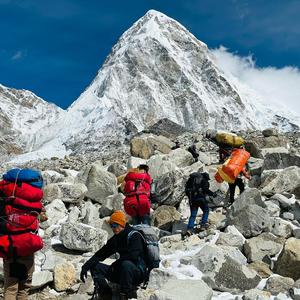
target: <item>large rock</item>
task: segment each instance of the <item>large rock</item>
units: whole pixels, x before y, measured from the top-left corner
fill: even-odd
[[[180,220],[180,215],[177,211],[175,207],[168,206],[164,205],[157,207],[152,216],[152,225],[161,229],[171,231],[172,225],[175,222]]]
[[[63,183],[57,183],[62,193],[62,199],[64,202],[71,203],[76,203],[80,202],[84,198],[88,191],[87,187],[84,184],[80,183],[74,183],[76,184],[71,183],[67,183],[61,182]]]
[[[249,238],[260,234],[265,231],[269,230],[270,223],[271,221],[267,210],[257,205],[250,205],[247,207],[243,207],[242,209],[238,210],[233,213],[228,215],[228,225],[235,225],[238,230],[242,233],[244,237]]]
[[[45,229],[51,226],[52,225],[56,224],[67,216],[67,210],[62,200],[56,199],[49,204],[45,206],[46,212],[48,219],[47,221],[40,223],[40,227],[43,229]]]
[[[236,232],[220,232],[219,236],[216,242],[217,245],[222,245],[227,246],[236,247],[240,250],[244,249],[243,248],[244,243],[245,239],[241,233],[240,234],[236,228]],[[233,226],[227,226],[230,227],[235,227]]]
[[[53,281],[53,273],[49,271],[45,270],[41,271],[34,271],[32,278],[31,289],[36,289],[40,288]]]
[[[185,195],[184,190],[185,182],[184,184],[184,180],[182,177],[182,173],[180,170],[176,170],[165,174],[160,177],[156,180],[156,191],[157,193],[160,197],[160,203],[167,205],[174,206],[178,205],[183,199]]]
[[[99,218],[99,204],[94,204],[90,201],[85,201],[81,208],[80,221],[84,224],[86,224],[92,226],[98,229],[101,222]]]
[[[107,232],[103,230],[94,228],[94,227],[81,223],[77,224],[67,223],[63,223],[60,234],[60,239],[65,247],[72,250],[78,250],[88,252],[94,252],[98,250],[106,243],[107,237]]]
[[[266,205],[262,200],[261,193],[258,189],[254,188],[250,188],[248,189],[247,189],[241,194],[236,198],[234,202],[230,208],[229,213],[230,216],[235,216],[240,213],[239,212],[245,208],[246,208],[251,205],[256,205],[261,207],[265,209]]]
[[[296,198],[300,198],[300,168],[296,166],[292,166],[294,167],[289,167],[285,169],[278,173],[276,177],[272,180],[262,189],[262,193],[268,196],[271,196],[277,193],[280,194],[287,192],[288,193],[295,194]]]
[[[193,257],[191,263],[204,273],[202,279],[212,288],[222,291],[237,292],[255,288],[259,282],[260,278],[257,273],[238,261],[235,256],[232,256],[232,252],[222,249],[216,246],[206,245],[197,253]]]
[[[176,170],[176,166],[171,162],[169,161],[165,155],[157,154],[153,156],[148,160],[149,172],[150,173],[153,180],[155,180],[159,178],[161,176],[165,174]]]
[[[277,136],[278,136],[278,130],[275,128],[267,128],[263,130],[262,133],[264,137]]]
[[[99,203],[101,203],[110,195],[117,194],[117,180],[115,175],[105,170],[100,162],[96,162],[87,167],[83,173],[78,174],[78,181],[84,183],[87,187],[88,191],[86,195],[90,199]]]
[[[271,293],[257,289],[253,289],[246,291],[242,298],[242,300],[269,300],[271,295]]]
[[[250,139],[249,138],[245,144],[245,147],[248,152],[250,152],[251,156],[257,158],[263,158],[262,151],[263,148],[277,148],[279,147],[288,148],[288,140],[283,136],[272,136],[266,137],[260,136],[262,137],[257,137]]]
[[[170,152],[173,144],[170,140],[163,136],[149,135],[143,135],[145,136],[135,137],[133,138],[130,143],[130,147],[131,155],[137,157],[144,158],[142,159],[147,159],[151,157],[154,153],[156,150],[162,153],[166,154]]]
[[[263,168],[266,170],[271,169],[284,169],[291,166],[296,166],[300,167],[300,155],[293,154],[289,153],[270,153],[265,156]]]
[[[280,293],[288,293],[288,291],[292,288],[294,284],[294,280],[292,278],[279,276],[277,275],[276,275],[269,277],[267,281],[264,289],[270,292],[272,293],[270,294],[276,295]]]
[[[66,262],[65,263],[56,265],[54,269],[54,286],[55,290],[59,292],[64,291],[68,289],[76,282],[76,277],[75,268],[72,263]]]
[[[251,263],[247,266],[257,272],[259,276],[263,278],[267,278],[271,276],[274,273],[270,270],[270,266],[268,264],[261,261],[256,261]]]
[[[179,168],[183,168],[193,164],[194,160],[194,159],[191,153],[183,149],[179,148],[170,152],[167,156],[168,161],[169,161]]]
[[[274,217],[276,218],[271,218],[270,229],[271,233],[279,237],[288,238],[292,236],[292,228],[291,223],[278,217]]]
[[[249,262],[258,261],[264,261],[268,262],[270,259],[270,257],[274,257],[277,253],[278,254],[282,247],[283,241],[282,239],[278,238],[272,234],[270,233],[263,233],[260,235],[246,240],[244,247],[244,252],[247,257]]]
[[[279,274],[286,277],[290,277],[296,280],[300,279],[300,240],[295,238],[289,238],[286,242],[283,249],[280,254],[276,262],[275,261],[274,271]]]
[[[53,183],[46,186],[44,190],[44,198],[46,202],[50,202],[56,199],[60,199],[64,201],[64,202],[73,203],[77,203],[81,201],[83,199],[87,192],[87,188],[84,184],[80,183],[74,183],[61,182],[57,183]]]
[[[123,209],[123,201],[125,197],[122,193],[118,193],[118,194],[109,196],[104,200],[100,209],[100,211],[101,217],[110,216],[113,212],[114,211]]]
[[[179,279],[171,279],[165,283],[160,289],[156,291],[150,296],[149,300],[166,300],[164,299],[181,300],[183,299],[188,300],[194,300],[197,294],[197,300],[208,300],[212,299],[213,292],[211,288],[202,280],[191,280],[187,279],[183,280]]]

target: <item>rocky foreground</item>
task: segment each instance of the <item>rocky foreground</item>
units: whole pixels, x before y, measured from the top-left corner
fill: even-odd
[[[252,177],[245,192],[239,196],[231,207],[227,207],[226,191],[228,187],[226,183],[218,184],[214,179],[218,161],[216,147],[200,134],[183,134],[177,138],[181,142],[182,148],[171,150],[174,143],[166,137],[149,133],[137,136],[131,142],[130,149],[125,147],[105,157],[98,156],[96,152],[78,156],[32,162],[26,165],[41,169],[46,183],[44,190],[44,202],[49,220],[41,225],[40,234],[44,237],[45,245],[44,249],[36,254],[36,270],[34,274],[32,292],[30,299],[89,299],[93,291],[93,285],[90,276],[86,283],[79,282],[79,274],[82,264],[97,250],[104,245],[112,233],[106,222],[113,210],[122,209],[123,194],[118,193],[118,177],[126,172],[127,168],[136,166],[141,163],[147,163],[155,183],[157,192],[160,196],[160,205],[155,205],[152,215],[152,223],[155,227],[160,238],[161,264],[160,268],[152,270],[147,288],[138,290],[139,299],[183,299],[187,300],[230,299],[258,300],[273,299],[300,299],[300,142],[299,133],[282,136],[273,129],[262,132],[243,133],[247,140],[246,147],[251,153],[249,164]],[[211,204],[212,211],[209,218],[210,228],[206,231],[182,240],[182,234],[186,229],[189,211],[184,191],[184,185],[190,173],[199,170],[209,172],[211,179],[211,189],[219,195]],[[196,138],[196,146],[200,152],[199,161],[195,163],[190,153],[184,149]],[[0,282],[3,282],[3,271],[0,265]],[[2,172],[10,166],[3,166]]]

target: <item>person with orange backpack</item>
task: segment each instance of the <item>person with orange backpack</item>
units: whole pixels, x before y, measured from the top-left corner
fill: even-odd
[[[27,300],[34,269],[34,253],[43,248],[43,239],[38,235],[39,223],[39,216],[44,210],[42,203],[43,193],[42,188],[43,184],[43,180],[39,171],[28,169],[12,169],[3,175],[3,179],[0,183],[0,255],[3,259],[4,279],[4,300]]]
[[[132,223],[136,225],[137,224],[146,224],[150,225],[150,205],[151,207],[150,199],[150,195],[152,179],[149,173],[149,168],[146,164],[142,164],[138,166],[138,172],[129,172],[124,179],[125,183],[124,190],[125,198],[123,203],[125,212],[132,217]]]

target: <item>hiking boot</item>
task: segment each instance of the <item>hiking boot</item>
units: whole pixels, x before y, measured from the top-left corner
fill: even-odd
[[[193,233],[194,232],[190,229],[188,229],[184,235],[184,238],[186,238],[190,237]]]
[[[210,225],[209,223],[204,223],[206,224],[201,224],[200,229],[200,231],[204,231],[208,229]]]
[[[130,291],[126,293],[120,293],[120,300],[126,300],[133,299],[137,299],[137,291],[135,290],[131,290],[133,291]]]

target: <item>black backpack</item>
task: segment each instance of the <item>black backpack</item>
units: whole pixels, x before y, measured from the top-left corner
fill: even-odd
[[[202,187],[204,180],[208,180],[205,178],[207,178],[206,173],[195,172],[191,174],[190,174],[189,178],[187,181],[185,188],[185,192],[189,199],[197,197],[204,197],[202,190]]]

